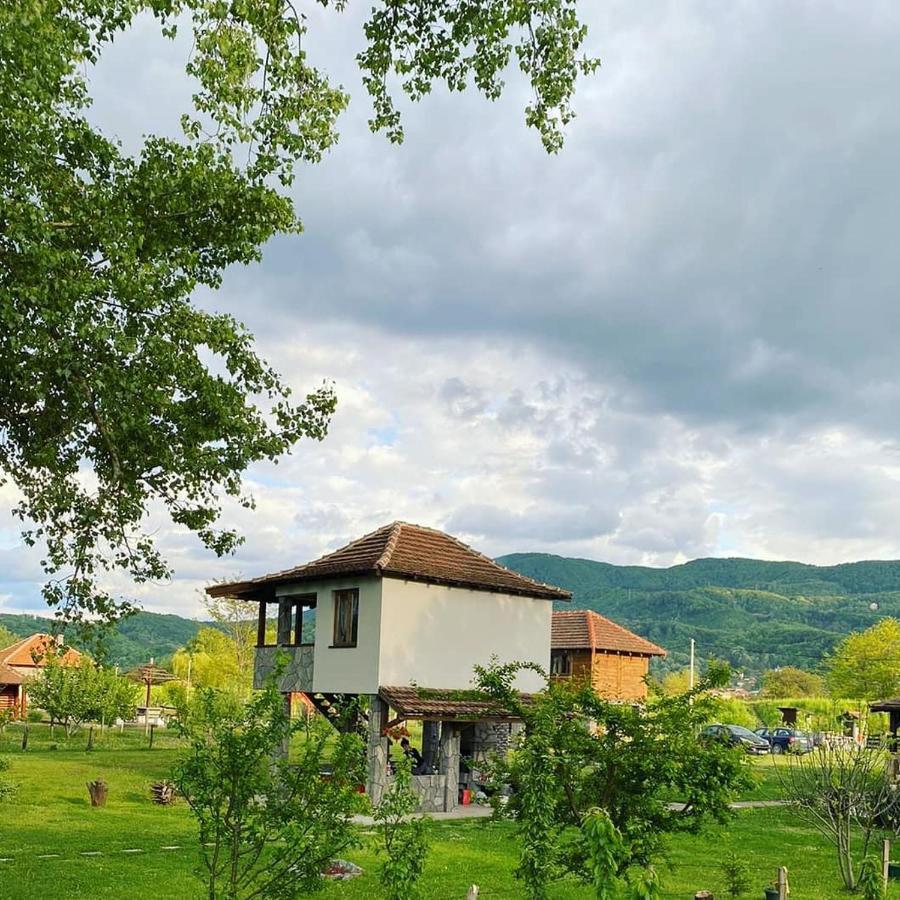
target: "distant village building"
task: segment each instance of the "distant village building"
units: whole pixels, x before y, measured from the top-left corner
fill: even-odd
[[[550,672],[556,678],[588,678],[598,694],[610,700],[627,701],[640,701],[647,697],[646,678],[651,657],[666,657],[665,650],[595,612],[589,610],[555,611],[552,617]]]
[[[69,648],[62,655],[58,655],[58,650],[61,645],[59,640],[48,634],[36,633],[0,650],[0,711],[15,707],[19,715],[24,716],[27,710],[27,684],[46,664],[48,659],[57,656],[63,665],[78,665],[83,657],[79,652]]]

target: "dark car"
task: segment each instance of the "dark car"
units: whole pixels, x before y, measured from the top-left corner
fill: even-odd
[[[773,729],[765,728],[757,729],[755,734],[767,741],[773,754],[792,753],[804,753],[809,752],[813,749],[814,741],[807,733],[787,727],[778,727]]]
[[[732,746],[740,747],[749,753],[757,755],[770,753],[770,747],[769,742],[745,727],[727,724],[712,724],[703,728],[700,734],[702,740],[717,740],[722,741]]]

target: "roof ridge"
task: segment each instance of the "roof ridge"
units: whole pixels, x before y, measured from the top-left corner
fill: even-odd
[[[398,543],[403,528],[406,523],[398,520],[392,523],[390,533],[384,549],[382,553],[375,563],[375,569],[380,572],[384,567],[388,565]]]
[[[43,633],[35,633],[37,634],[22,638],[10,645],[0,650],[0,664],[5,664],[5,660],[7,659],[24,646],[34,637],[39,636],[43,636]]]

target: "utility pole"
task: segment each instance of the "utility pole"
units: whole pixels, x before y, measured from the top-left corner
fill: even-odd
[[[690,667],[689,684],[690,690],[694,690],[695,678],[695,641],[692,637],[690,640]]]

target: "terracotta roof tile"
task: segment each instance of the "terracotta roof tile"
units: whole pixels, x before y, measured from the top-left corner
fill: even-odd
[[[403,718],[414,719],[438,719],[448,721],[507,720],[518,720],[520,717],[501,706],[478,691],[470,690],[431,689],[414,686],[381,686],[378,691],[381,698]],[[521,698],[527,702],[531,695],[521,694]]]
[[[0,685],[17,685],[26,682],[26,677],[3,663],[0,663]]]
[[[572,596],[568,591],[536,581],[506,568],[449,535],[434,529],[402,522],[394,522],[318,559],[300,566],[246,581],[212,586],[206,589],[211,596],[232,596],[256,599],[268,589],[280,584],[352,575],[371,575],[401,578],[555,600],[567,600]]]
[[[652,656],[666,656],[666,651],[658,646],[610,620],[590,610],[555,611],[552,616],[551,649],[592,649],[617,652],[624,652]]]
[[[45,656],[57,647],[57,639],[50,635],[42,633],[36,633],[0,650],[0,662],[9,666],[28,667],[43,666]],[[64,665],[76,665],[81,659],[83,655],[70,647],[60,660]]]

